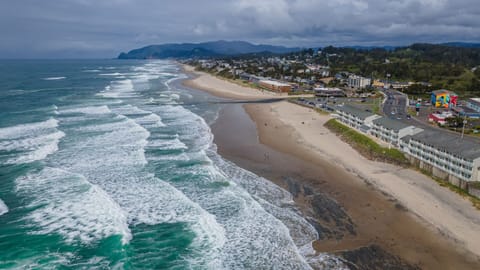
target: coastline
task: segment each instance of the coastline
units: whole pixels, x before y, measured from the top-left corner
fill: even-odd
[[[322,252],[336,253],[377,246],[423,269],[471,269],[479,266],[480,242],[475,234],[480,229],[479,214],[468,201],[440,186],[427,177],[415,171],[377,162],[367,160],[322,125],[330,116],[321,115],[307,108],[282,101],[246,105],[244,114],[231,106],[224,110],[212,128],[221,155],[243,167],[274,182],[290,191],[305,214],[310,216],[317,206],[307,190],[312,190],[316,193],[324,193],[343,208],[348,217],[341,217],[341,226],[314,243],[315,250]],[[252,100],[273,97],[254,89],[238,89],[236,85],[209,75],[195,72],[196,79],[185,81],[184,85],[206,91],[217,96],[235,99]],[[238,136],[252,127],[239,129],[238,121],[247,114],[254,124],[247,136]],[[350,222],[355,226],[353,232],[349,232]],[[240,94],[236,92],[246,90]]]
[[[268,99],[282,99],[288,97],[286,94],[280,94],[263,91],[235,84],[218,78],[204,72],[195,71],[193,67],[186,65],[181,65],[184,72],[194,75],[194,78],[184,81],[183,84],[188,87],[205,91],[218,97],[233,99],[249,100]]]

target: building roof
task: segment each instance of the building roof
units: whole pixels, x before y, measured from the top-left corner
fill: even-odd
[[[259,82],[272,85],[277,86],[292,86],[289,84],[280,82],[271,80],[262,80]]]
[[[371,129],[370,128],[370,127],[366,125],[361,125],[359,129],[366,132]]]
[[[409,135],[402,138],[401,140],[408,141],[411,139],[418,141],[435,148],[439,150],[443,150],[451,154],[468,159],[473,160],[480,157],[480,141],[473,138],[464,136],[463,140],[460,135],[455,134],[448,132],[429,130],[424,131],[414,135]]]
[[[371,113],[349,105],[344,105],[342,106],[336,106],[335,109],[339,111],[341,111],[354,115],[363,120],[367,118],[368,117],[375,115]]]
[[[480,106],[480,98],[471,98],[467,101],[474,104],[478,106]]]
[[[437,95],[445,93],[450,95],[453,96],[457,96],[457,94],[449,90],[443,89],[438,89],[440,90],[436,90],[432,91],[432,94]]]
[[[330,92],[345,92],[342,89],[338,88],[331,88],[317,87],[319,88],[314,88],[315,91]]]
[[[383,126],[385,128],[396,131],[398,132],[399,130],[412,126],[397,120],[391,119],[387,117],[382,117],[374,120],[373,119],[373,123],[377,125]]]

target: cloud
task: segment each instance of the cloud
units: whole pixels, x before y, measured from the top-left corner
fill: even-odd
[[[205,0],[201,1],[173,0],[111,0],[107,1],[85,0],[41,1],[29,0],[0,1],[0,34],[2,38],[0,45],[0,57],[115,57],[119,52],[146,45],[170,42],[196,42],[221,39],[246,41],[293,46],[356,45],[383,44],[404,45],[416,42],[480,41],[480,7],[475,0],[267,0]]]

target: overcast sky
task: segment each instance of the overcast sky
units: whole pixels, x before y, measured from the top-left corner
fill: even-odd
[[[434,42],[461,41],[480,42],[480,0],[196,0],[24,0],[1,0],[0,5],[0,58],[49,58],[78,57],[82,58],[115,57],[121,52],[151,44],[178,42],[198,42],[222,39],[227,40],[241,40],[257,43],[291,46],[314,47],[333,45],[406,45],[416,42]]]

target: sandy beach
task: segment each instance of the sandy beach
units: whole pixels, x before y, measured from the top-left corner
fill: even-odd
[[[203,90],[219,97],[241,100],[277,99],[284,99],[290,97],[285,93],[275,93],[251,88],[232,83],[226,80],[218,78],[204,72],[195,71],[192,66],[182,65],[183,70],[188,73],[194,75],[194,78],[190,80],[184,81],[184,85],[189,87]],[[298,95],[301,96],[313,96],[311,95]]]
[[[445,188],[441,187],[426,176],[414,170],[368,160],[362,156],[323,126],[330,116],[318,114],[313,110],[284,101],[246,105],[224,110],[216,124],[212,127],[220,153],[237,164],[271,180],[290,191],[307,216],[316,214],[320,227],[331,226],[330,230],[314,244],[315,249],[322,252],[340,253],[347,257],[350,251],[356,251],[377,246],[415,266],[425,269],[477,269],[480,265],[480,212],[467,200]],[[185,85],[207,91],[221,97],[250,100],[279,97],[277,95],[239,86],[203,73],[196,73],[196,78],[186,81]],[[318,211],[318,205],[339,204],[341,211],[335,214],[337,221],[335,225],[322,222],[322,214],[329,211]],[[315,194],[326,194],[322,198]],[[327,221],[333,217],[323,217]]]

